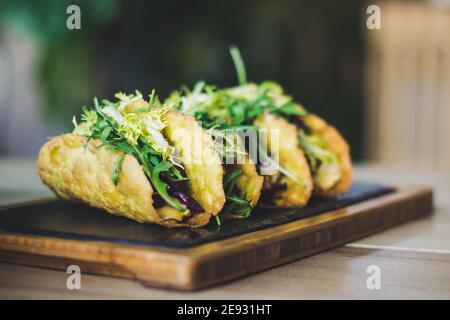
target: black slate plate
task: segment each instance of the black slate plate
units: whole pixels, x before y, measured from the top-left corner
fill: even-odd
[[[313,198],[306,207],[298,209],[284,209],[272,208],[256,209],[249,219],[229,220],[225,221],[221,227],[217,227],[214,218],[206,227],[195,229],[168,229],[156,225],[142,224],[120,217],[113,216],[100,210],[83,205],[70,203],[57,200],[26,206],[0,210],[0,229],[7,232],[56,237],[68,239],[102,241],[171,248],[186,248],[275,226],[343,207],[393,192],[393,188],[381,186],[355,183],[347,194],[334,198]]]

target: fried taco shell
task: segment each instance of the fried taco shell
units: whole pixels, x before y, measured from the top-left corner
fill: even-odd
[[[308,115],[301,117],[301,119],[312,134],[319,136],[326,144],[329,149],[337,155],[340,163],[327,165],[321,165],[314,176],[314,192],[319,194],[332,196],[344,193],[350,188],[352,177],[352,167],[349,147],[346,141],[336,129],[325,121],[316,115],[308,114]]]
[[[297,134],[297,129],[295,125],[289,123],[284,119],[276,115],[265,112],[266,113],[255,121],[255,125],[260,129],[267,130],[268,133],[272,130],[278,130],[279,133],[278,146],[272,149],[277,153],[271,156],[278,159],[280,165],[294,175],[298,182],[280,173],[277,183],[277,185],[286,186],[283,190],[273,192],[273,202],[280,207],[297,207],[306,205],[312,193],[313,183],[311,175],[307,161],[303,152],[299,145],[299,140]],[[271,150],[272,144],[276,142],[271,139],[272,135],[268,134],[267,148]],[[270,188],[277,188],[277,186],[272,184]]]
[[[167,205],[160,208],[155,208],[152,196],[154,192],[151,184],[147,178],[137,159],[130,155],[126,155],[122,162],[117,185],[114,184],[111,178],[116,162],[122,155],[121,151],[112,151],[104,147],[99,147],[101,140],[89,140],[82,136],[74,134],[66,134],[52,139],[41,148],[37,162],[38,172],[43,182],[61,198],[68,200],[84,202],[94,207],[103,209],[112,214],[126,217],[144,223],[156,223],[170,228],[183,226],[198,227],[205,225],[223,206],[225,199],[222,184],[223,169],[220,164],[209,163],[205,164],[202,157],[198,164],[185,166],[189,182],[190,195],[201,205],[205,212],[194,214],[186,219],[183,213]],[[178,118],[169,114],[169,119],[176,118],[180,122],[168,121],[168,140],[175,127],[186,126],[199,134],[207,145],[212,143],[196,124],[193,118]],[[183,145],[184,141],[172,139],[173,147],[185,150],[195,147],[192,142],[188,145]],[[207,150],[206,157],[214,158],[219,156]]]
[[[243,198],[249,201],[251,207],[255,207],[260,197],[264,181],[264,177],[259,175],[257,171],[255,163],[246,155],[244,162],[235,166],[242,170],[242,174],[236,179],[236,185],[240,192]]]
[[[200,127],[192,116],[187,115],[174,111],[168,111],[165,115],[167,124],[163,132],[166,138],[173,147],[177,150],[189,179],[188,184],[193,198],[203,207],[206,212],[215,215],[220,212],[225,202],[225,194],[223,188],[223,179],[224,171],[218,154],[214,148],[214,143],[211,137]]]

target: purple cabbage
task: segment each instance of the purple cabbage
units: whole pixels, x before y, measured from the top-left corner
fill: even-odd
[[[171,193],[171,196],[178,200],[181,204],[185,206],[193,213],[199,213],[204,212],[204,210],[199,203],[192,198],[186,195],[186,194],[179,191],[175,191]]]
[[[191,213],[195,214],[196,213],[200,213],[205,212],[201,205],[187,194],[188,191],[186,181],[176,181],[174,182],[169,182],[167,190],[169,195],[176,199],[183,205],[189,209]],[[154,207],[157,209],[162,207],[166,204],[163,198],[159,194],[154,194],[153,197],[154,203]]]
[[[168,185],[168,191],[169,195],[176,199],[183,205],[189,209],[192,213],[200,213],[204,212],[204,210],[200,204],[192,198],[191,197],[187,195],[188,189],[187,191],[187,186],[186,181],[176,181],[169,184]]]

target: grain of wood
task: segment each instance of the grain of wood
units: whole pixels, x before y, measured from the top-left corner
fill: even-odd
[[[403,251],[340,247],[333,250],[236,281],[201,291],[185,293],[145,287],[136,281],[116,278],[88,275],[82,275],[81,290],[67,290],[66,285],[67,274],[61,271],[57,271],[0,263],[0,299],[99,299],[235,299],[379,299],[450,299],[450,293],[450,254],[424,253]],[[366,269],[371,265],[378,265],[381,270],[381,290],[369,290],[366,285],[367,277]]]

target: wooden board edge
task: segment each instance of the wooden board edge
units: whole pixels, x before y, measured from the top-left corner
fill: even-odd
[[[64,269],[71,264],[78,264],[83,272],[137,279],[147,285],[182,290],[196,290],[224,282],[298,259],[334,247],[417,217],[432,213],[432,191],[427,188],[408,188],[380,197],[327,213],[239,236],[187,249],[148,249],[144,247],[93,241],[85,242],[62,239],[55,240],[49,237],[27,236],[0,231],[0,257],[1,261],[58,269]]]
[[[252,273],[257,272],[329,249],[411,220],[431,214],[433,210],[433,194],[430,188],[417,187],[413,188],[401,189],[394,193],[360,203],[341,209],[267,229],[208,244],[192,249],[192,255],[196,255],[193,281],[196,285],[195,289],[204,288],[221,282],[225,282]]]
[[[78,265],[83,273],[109,275],[140,280],[144,282],[152,282],[153,286],[169,288],[189,287],[192,273],[192,265],[191,260],[172,249],[159,249],[153,248],[149,250],[144,247],[93,241],[80,242],[75,240],[61,239],[56,239],[50,237],[22,235],[0,231],[0,261],[49,268],[59,270],[66,270],[69,265]]]

